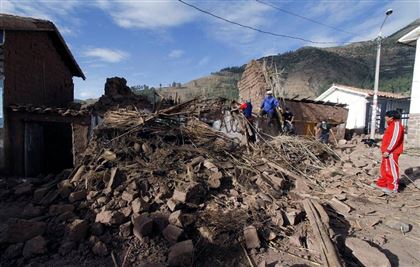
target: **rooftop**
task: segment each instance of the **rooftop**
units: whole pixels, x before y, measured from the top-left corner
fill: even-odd
[[[59,54],[62,55],[64,60],[71,71],[73,76],[80,77],[84,79],[86,78],[71,52],[62,36],[55,25],[51,21],[32,18],[27,17],[23,17],[0,13],[0,29],[8,31],[38,31],[47,32],[54,44]]]
[[[400,43],[402,43],[411,46],[416,46],[416,42],[419,37],[420,39],[420,26],[417,27],[408,33],[401,37],[398,41]]]
[[[358,92],[367,96],[372,96],[374,95],[374,91],[370,89],[360,88],[346,85],[338,84],[334,83],[333,86],[334,87],[345,91]],[[392,98],[397,99],[402,99],[407,97],[401,94],[389,92],[379,91],[377,95],[380,97]]]

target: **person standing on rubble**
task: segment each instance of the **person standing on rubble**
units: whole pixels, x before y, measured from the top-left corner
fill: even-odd
[[[276,108],[279,106],[279,102],[278,101],[273,95],[271,90],[268,90],[266,94],[267,94],[263,101],[261,105],[261,115],[263,115],[267,114],[267,115],[269,119],[269,123],[271,124],[276,112]]]
[[[282,124],[284,125],[283,130],[286,133],[290,134],[294,134],[294,129],[293,125],[294,115],[287,106],[285,109],[285,111],[283,114],[284,123]]]
[[[240,110],[241,109],[243,114],[248,121],[251,121],[252,119],[252,113],[253,107],[251,101],[252,100],[247,100],[243,102],[242,102],[240,106]]]
[[[322,120],[319,126],[320,127],[315,129],[316,133],[317,136],[320,131],[320,141],[325,144],[328,144],[329,142],[329,137],[331,126],[324,120]]]
[[[399,184],[399,168],[398,161],[399,157],[403,152],[404,132],[404,128],[400,120],[402,115],[396,110],[386,111],[385,120],[387,124],[387,127],[384,134],[381,146],[381,152],[382,156],[381,169],[380,168],[381,174],[377,181],[371,184],[372,187],[381,189],[386,193],[397,193]]]

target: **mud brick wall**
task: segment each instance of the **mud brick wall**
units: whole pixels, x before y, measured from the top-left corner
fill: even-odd
[[[62,57],[57,50],[47,32],[19,31],[7,31],[4,46],[4,87],[3,104],[6,107],[12,104],[31,104],[39,106],[62,106],[74,100],[73,85],[72,75]],[[19,175],[23,174],[24,133],[25,129],[24,121],[5,109],[4,141],[5,157],[5,168],[3,172]]]
[[[44,105],[59,106],[74,100],[72,75],[62,57],[58,52],[55,47],[47,32],[8,31],[6,34],[6,40],[4,46],[4,66],[5,70],[4,93],[4,105],[7,106],[11,104],[25,104]]]
[[[84,125],[73,123],[72,125],[72,129],[73,155],[73,160],[74,166],[76,166],[81,163],[83,153],[87,147],[89,140],[89,127],[88,125]]]
[[[240,81],[238,82],[239,94],[240,99],[244,99],[245,100],[250,99],[254,107],[254,111],[258,112],[260,110],[260,106],[265,96],[266,91],[269,86],[266,82],[265,77],[263,73],[262,65],[258,62],[254,60],[247,64],[247,65]]]

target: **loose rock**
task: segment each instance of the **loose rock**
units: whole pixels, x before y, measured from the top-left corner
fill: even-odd
[[[370,246],[367,242],[357,238],[346,238],[345,242],[346,246],[350,249],[355,257],[365,266],[392,267],[387,257],[381,252],[377,248]]]
[[[41,236],[37,236],[33,238],[26,242],[23,251],[23,256],[26,258],[28,258],[34,255],[36,255],[43,254],[47,252],[47,246],[46,248],[47,243],[45,239]]]
[[[243,230],[246,246],[249,249],[258,248],[261,246],[260,239],[259,239],[257,231],[255,227],[251,225],[244,228],[244,232]]]
[[[67,228],[67,236],[68,236],[70,240],[78,242],[83,241],[87,233],[88,229],[89,226],[87,221],[78,219],[75,219]]]
[[[193,260],[194,252],[194,247],[192,241],[193,240],[188,240],[177,243],[170,247],[170,250],[168,258],[168,265],[171,266],[191,266]]]

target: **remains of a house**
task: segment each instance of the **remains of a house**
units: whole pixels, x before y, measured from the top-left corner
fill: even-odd
[[[0,179],[0,266],[253,266],[419,266],[418,248],[420,236],[418,217],[420,177],[416,151],[402,155],[400,193],[387,194],[368,185],[378,177],[381,158],[379,151],[364,144],[360,134],[349,141],[343,140],[348,111],[345,104],[303,99],[284,99],[275,80],[264,72],[265,67],[256,61],[249,63],[239,84],[241,98],[252,100],[257,111],[269,88],[279,98],[281,108],[288,107],[294,112],[297,135],[266,135],[263,122],[251,123],[237,107],[238,102],[220,98],[191,100],[178,104],[166,100],[150,101],[133,93],[124,78],[113,77],[106,80],[104,94],[96,103],[88,105],[73,103],[72,76],[84,77],[53,24],[49,22],[5,16],[8,40],[4,52],[9,50],[14,38],[41,38],[50,49],[52,59],[61,56],[56,71],[63,70],[67,75],[60,76],[65,85],[49,82],[45,75],[33,71],[42,81],[34,87],[11,78],[18,73],[18,69],[7,68],[9,56],[5,57],[5,124],[7,159],[13,173],[25,175]],[[314,138],[314,129],[321,120],[335,126],[335,146],[323,144]],[[248,138],[250,130],[258,137],[251,143]],[[38,52],[47,58],[41,41]],[[22,29],[14,34],[12,24]],[[30,75],[22,81],[32,82],[34,78]],[[17,137],[11,142],[11,134]],[[53,97],[59,93],[64,97]]]
[[[300,135],[315,136],[314,128],[323,120],[334,126],[333,131],[335,134],[336,139],[344,139],[344,128],[347,117],[348,110],[346,108],[346,103],[339,103],[319,101],[313,101],[308,99],[284,98],[284,88],[280,86],[282,82],[276,79],[277,75],[271,73],[265,65],[254,60],[247,64],[243,75],[238,84],[239,90],[239,95],[240,99],[252,100],[251,101],[257,114],[260,110],[260,106],[264,99],[268,90],[272,91],[274,95],[279,101],[280,106],[283,110],[288,106],[295,116],[294,124],[295,122],[296,133]],[[281,133],[282,129],[278,125],[270,126],[266,125],[264,119],[259,119],[258,124],[262,131],[275,135]]]
[[[352,130],[359,133],[365,133],[370,132],[371,112],[374,90],[365,89],[339,84],[334,84],[327,90],[314,100],[319,101],[325,101],[347,105],[349,111],[346,123],[346,129]],[[407,126],[408,114],[410,107],[410,98],[396,93],[378,91],[377,129],[382,133],[383,133],[386,127],[384,118],[387,110],[399,110],[403,117],[402,120],[404,126]]]

